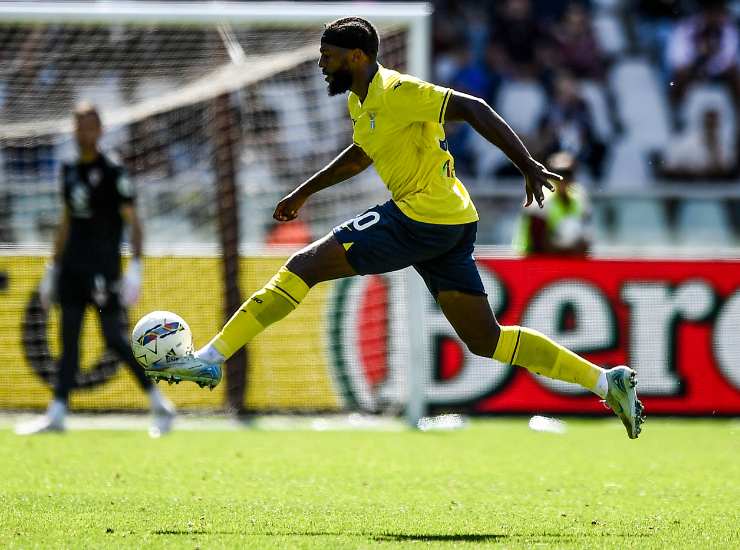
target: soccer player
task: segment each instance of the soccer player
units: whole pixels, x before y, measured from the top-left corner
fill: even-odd
[[[322,34],[318,64],[325,76],[330,96],[349,91],[348,106],[353,126],[353,143],[328,164],[278,203],[273,216],[279,221],[293,220],[310,195],[357,175],[372,164],[392,195],[392,199],[339,226],[329,234],[294,254],[269,282],[249,298],[207,345],[192,355],[146,373],[155,378],[193,379],[191,373],[219,365],[261,332],[293,311],[316,283],[350,276],[389,272],[411,266],[417,270],[454,329],[472,353],[528,369],[534,373],[584,386],[605,400],[623,422],[631,439],[639,436],[643,410],[635,390],[635,371],[623,365],[607,371],[565,349],[539,332],[519,326],[500,326],[491,310],[473,256],[478,215],[465,187],[456,177],[453,157],[448,149],[443,128],[445,121],[464,121],[508,156],[524,176],[527,207],[535,201],[541,208],[544,200],[543,188],[554,189],[549,180],[561,179],[533,159],[517,135],[483,100],[419,80],[381,66],[377,61],[379,42],[377,32],[367,20],[350,16],[328,24]]]
[[[48,310],[53,300],[58,299],[61,309],[61,331],[62,351],[53,392],[54,396],[45,415],[40,418],[18,426],[16,432],[23,435],[64,430],[69,394],[74,387],[76,374],[79,368],[79,340],[85,309],[89,303],[97,310],[107,346],[115,351],[131,370],[143,390],[147,391],[155,419],[149,433],[155,438],[170,431],[175,413],[174,407],[155,387],[135,360],[126,336],[121,329],[120,322],[124,307],[133,304],[138,298],[141,280],[142,229],[134,207],[134,189],[123,169],[99,150],[98,143],[102,133],[102,123],[98,112],[92,104],[83,101],[74,110],[74,127],[79,156],[74,162],[64,163],[61,170],[61,181],[64,205],[60,226],[54,244],[53,261],[48,267],[39,288],[42,307]],[[120,248],[124,225],[130,227],[133,256],[122,279]]]

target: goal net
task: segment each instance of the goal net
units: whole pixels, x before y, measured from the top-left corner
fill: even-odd
[[[145,242],[144,281],[141,300],[129,313],[131,323],[150,310],[169,309],[189,321],[198,347],[214,334],[244,297],[263,285],[291,252],[388,196],[373,170],[311,198],[296,222],[276,226],[271,217],[276,201],[328,162],[352,140],[345,96],[329,97],[316,60],[323,23],[344,15],[364,15],[376,23],[381,34],[381,62],[386,66],[426,76],[429,7],[423,4],[264,4],[3,2],[0,6],[0,291],[4,303],[0,317],[0,340],[7,362],[0,390],[0,409],[44,408],[56,372],[58,311],[42,312],[35,291],[49,255],[62,207],[58,177],[60,163],[76,154],[70,114],[77,101],[89,100],[99,108],[105,126],[102,148],[118,157],[135,183],[137,210],[143,223]],[[393,336],[391,327],[407,318],[407,286],[402,275],[319,286],[293,316],[251,343],[246,357],[227,369],[226,382],[211,393],[185,383],[167,392],[180,408],[310,411],[367,410],[400,410],[407,401],[406,365],[413,342]],[[130,375],[105,348],[92,308],[84,321],[81,343],[81,369],[71,406],[86,409],[141,409],[147,402]]]

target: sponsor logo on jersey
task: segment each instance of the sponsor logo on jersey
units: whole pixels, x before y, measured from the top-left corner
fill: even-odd
[[[92,187],[97,187],[102,180],[102,171],[98,168],[91,168],[88,173],[88,181]]]

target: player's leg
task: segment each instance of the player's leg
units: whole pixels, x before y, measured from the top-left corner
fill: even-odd
[[[643,411],[634,389],[636,382],[634,371],[626,367],[619,367],[606,371],[553,341],[540,332],[520,326],[499,326],[485,296],[451,290],[438,292],[436,300],[458,335],[472,353],[508,364],[523,367],[536,374],[563,381],[578,384],[603,398],[624,423],[630,438],[636,438],[640,432]]]
[[[139,365],[134,356],[126,335],[123,329],[126,312],[121,306],[117,293],[110,293],[105,304],[98,309],[101,328],[107,347],[113,350],[128,367],[136,379],[140,387],[147,393],[154,418],[149,434],[154,437],[158,437],[170,431],[176,412],[174,405],[164,396],[159,391],[145,374],[144,369]]]
[[[60,304],[61,308],[60,329],[62,344],[62,352],[57,364],[58,371],[53,390],[53,398],[44,416],[35,420],[19,425],[15,430],[18,435],[29,435],[46,432],[61,431],[65,430],[65,420],[68,407],[69,392],[75,387],[75,378],[79,368],[79,339],[86,306],[85,302],[65,300]]]
[[[491,309],[473,257],[476,228],[476,223],[465,225],[465,232],[456,246],[440,256],[414,266],[424,279],[426,284],[458,335],[473,353],[505,363],[523,367],[537,374],[564,381],[578,384],[602,397],[623,421],[631,438],[638,436],[642,419],[642,405],[636,398],[634,372],[626,367],[620,367],[606,371],[558,344],[539,332],[518,326],[500,326]]]
[[[501,362],[523,367],[535,373],[556,379],[578,384],[603,397],[606,393],[606,371],[558,345],[537,331],[517,326],[500,326],[496,320],[486,297],[457,291],[440,291],[437,300],[443,312],[461,339],[472,353],[480,356],[493,358]]]
[[[196,354],[199,358],[212,362],[220,362],[229,357],[268,326],[282,319],[297,307],[312,287],[320,282],[352,276],[358,274],[383,273],[403,268],[413,263],[415,251],[412,246],[416,241],[407,237],[411,233],[406,225],[414,223],[404,216],[395,204],[390,201],[370,209],[353,219],[334,228],[330,234],[294,254],[270,281],[261,289],[253,294],[232,317],[220,333]]]
[[[189,355],[146,370],[146,375],[155,379],[182,380],[192,380],[203,386],[215,387],[220,381],[222,374],[221,364],[269,326],[281,320],[298,307],[312,286],[323,281],[355,275],[355,271],[345,258],[345,249],[332,233],[296,253],[287,262],[262,288],[252,294],[229,319],[219,333],[193,355]]]
[[[79,302],[61,302],[61,321],[62,351],[58,364],[58,373],[54,388],[54,399],[67,405],[69,394],[75,385],[75,379],[79,369],[79,342],[86,304]]]
[[[344,247],[339,243],[332,232],[324,237],[295,253],[266,285],[251,295],[240,307],[217,335],[203,348],[196,353],[199,357],[208,361],[220,363],[231,356],[269,326],[281,320],[298,307],[313,286],[321,282],[356,275],[355,271],[347,261]]]
[[[300,304],[312,286],[320,282],[351,276],[391,272],[439,255],[453,246],[459,238],[460,229],[449,233],[441,226],[416,222],[405,216],[393,201],[370,209],[359,216],[333,229],[332,233],[294,254],[270,281],[247,300],[213,339],[193,357],[171,362],[154,375],[162,377],[165,371],[177,370],[176,378],[194,380],[186,371],[192,368],[217,368],[225,360],[269,326],[284,318]]]

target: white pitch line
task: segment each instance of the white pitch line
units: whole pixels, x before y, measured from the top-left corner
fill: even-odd
[[[246,420],[241,420],[230,416],[184,413],[176,417],[173,431],[235,431],[248,430],[271,431],[386,431],[398,432],[408,429],[401,419],[354,413],[342,415],[259,415]],[[147,431],[151,422],[151,414],[93,413],[73,413],[67,416],[66,427],[68,431],[102,430],[117,431]],[[38,414],[26,413],[2,413],[0,417],[0,429],[12,429],[15,425],[38,417]]]

